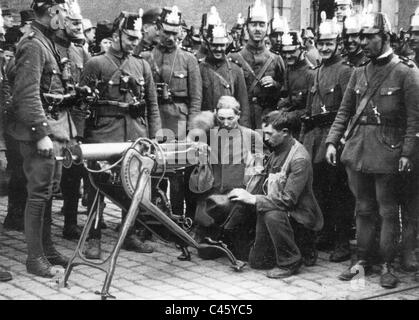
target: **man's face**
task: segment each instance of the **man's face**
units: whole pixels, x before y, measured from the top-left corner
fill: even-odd
[[[144,30],[144,35],[146,39],[145,40],[154,45],[157,45],[159,42],[160,41],[159,36],[159,32],[158,28],[156,24],[148,24],[143,26]]]
[[[218,110],[216,115],[220,128],[221,129],[225,129],[229,131],[238,127],[238,123],[240,116],[235,113],[233,109],[224,109],[224,108]]]
[[[33,23],[29,22],[25,22],[25,24],[24,25],[20,27],[20,32],[21,30],[22,34],[26,35],[27,34],[31,31],[31,24]]]
[[[90,29],[85,32],[84,33],[86,39],[88,43],[93,43],[95,40],[96,29],[94,28],[92,28]]]
[[[109,48],[110,48],[112,44],[112,40],[107,38],[101,41],[100,46],[101,52],[107,52]]]
[[[119,42],[119,36],[115,36],[114,41],[115,39],[114,43],[118,49],[121,43],[122,47],[119,49],[125,53],[132,53],[139,43],[140,39],[139,37],[131,36],[126,33],[123,30],[120,34],[121,37]]]
[[[362,34],[361,37],[361,47],[368,58],[375,58],[379,57],[382,53],[383,44],[382,37],[381,35],[377,34]]]
[[[328,60],[340,53],[337,42],[337,39],[326,39],[322,40],[318,40],[317,44],[317,48],[322,59],[323,60]]]
[[[225,59],[224,58],[227,45],[225,44],[212,44],[211,42],[210,47],[211,51],[214,58],[214,59],[219,60]]]
[[[346,50],[350,53],[355,53],[359,50],[360,46],[360,38],[358,34],[349,34],[351,35],[347,35],[347,37],[345,43]]]
[[[338,21],[339,22],[343,22],[344,18],[344,17],[352,15],[351,14],[351,6],[347,4],[344,4],[336,6],[335,10],[335,14]]]
[[[65,28],[67,35],[71,38],[79,38],[77,39],[83,38],[83,28],[82,21],[80,20],[65,19]]]
[[[8,28],[12,28],[14,23],[14,19],[12,15],[5,15],[7,16],[3,16],[4,23],[4,27]]]
[[[270,34],[269,38],[271,42],[273,50],[278,51],[282,50],[281,49],[282,42],[282,38],[283,32],[274,32]]]
[[[293,66],[297,63],[299,58],[301,54],[301,50],[299,49],[291,51],[284,51],[283,53],[283,57],[285,61],[288,66]]]
[[[178,36],[179,32],[177,32],[169,31],[162,29],[160,33],[160,41],[161,45],[169,49],[176,47],[177,43]]]
[[[409,43],[411,48],[415,51],[419,51],[419,31],[412,31],[410,37]]]
[[[262,127],[263,135],[265,144],[270,147],[270,148],[275,149],[282,145],[288,135],[288,129],[283,129],[279,131],[278,131],[272,127],[272,124],[267,125],[269,126],[263,125]]]
[[[267,33],[267,23],[265,22],[249,22],[248,24],[248,28],[249,38],[253,40],[255,42],[259,42],[263,41]]]

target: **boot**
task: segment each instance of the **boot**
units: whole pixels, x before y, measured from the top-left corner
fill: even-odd
[[[151,253],[155,250],[151,246],[139,240],[133,231],[131,231],[127,236],[124,241],[122,248],[128,251],[132,251],[140,253]]]
[[[84,254],[86,258],[86,259],[99,260],[101,259],[101,244],[100,239],[95,239],[93,238],[88,241],[86,250],[85,250]]]
[[[63,233],[63,238],[69,240],[79,240],[80,237],[82,232],[80,227],[76,225],[72,224],[74,225],[70,225],[64,226]]]
[[[388,289],[392,289],[396,287],[399,281],[399,280],[394,273],[394,269],[392,265],[389,263],[383,263],[382,268],[380,280],[380,285],[384,288]]]
[[[45,215],[44,219],[42,239],[43,243],[44,252],[45,256],[49,262],[53,265],[59,265],[65,268],[69,264],[69,259],[58,252],[55,248],[52,241],[51,234],[51,227],[52,219],[51,215],[52,205],[51,199],[47,204],[45,211]]]
[[[415,254],[416,241],[417,231],[416,225],[418,221],[406,219],[403,223],[402,240],[402,247],[401,268],[405,271],[410,272],[414,272],[418,270],[418,265]]]
[[[350,260],[351,256],[350,246],[348,242],[347,244],[338,244],[335,249],[331,254],[329,258],[330,261],[333,262],[337,263],[342,262],[349,260]]]
[[[365,276],[370,275],[372,271],[372,266],[367,261],[363,260],[359,260],[354,264],[338,276],[338,279],[344,281],[351,281],[356,275],[360,274],[360,270],[363,270]]]
[[[42,242],[44,213],[46,206],[46,202],[44,201],[28,200],[26,204],[25,215],[25,234],[28,251],[28,256],[26,262],[26,266],[28,273],[47,278],[51,278],[54,277],[52,266],[45,257]]]

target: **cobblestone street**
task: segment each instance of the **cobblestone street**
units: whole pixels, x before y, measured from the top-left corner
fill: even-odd
[[[401,282],[395,290],[385,290],[379,286],[379,273],[358,282],[342,282],[336,278],[347,266],[349,262],[335,264],[328,262],[326,253],[320,253],[317,265],[309,268],[303,267],[298,275],[284,280],[274,280],[266,277],[266,271],[251,270],[248,266],[240,273],[234,272],[229,266],[229,262],[225,257],[213,261],[203,260],[197,257],[196,251],[192,249],[192,260],[188,262],[178,260],[179,251],[172,245],[157,241],[152,243],[156,251],[151,254],[140,254],[121,250],[110,291],[117,299],[140,300],[266,300],[272,299],[276,300],[347,299],[365,299],[363,298],[410,300],[419,298],[419,289],[405,290],[419,285],[413,281],[413,274],[398,271]],[[105,276],[102,271],[85,266],[76,266],[70,276],[68,288],[58,288],[57,279],[44,279],[27,274],[25,265],[26,247],[23,234],[15,231],[0,230],[0,268],[11,271],[14,277],[12,281],[0,284],[0,300],[70,300],[74,299],[97,300],[101,298],[94,291],[101,290]],[[54,201],[53,212],[53,228],[54,240],[59,251],[69,257],[76,246],[76,241],[67,241],[62,238],[63,217],[60,213],[62,201]],[[104,232],[102,247],[104,252],[109,253],[116,238],[115,228],[119,222],[120,214],[116,207],[108,202],[105,212],[105,221],[109,227]],[[8,200],[3,196],[0,200],[0,223],[4,220]],[[79,215],[79,225],[83,225],[86,219],[86,215]],[[81,206],[79,211],[86,211]]]

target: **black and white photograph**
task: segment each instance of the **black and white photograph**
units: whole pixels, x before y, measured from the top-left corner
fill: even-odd
[[[419,0],[0,0],[0,300],[145,301],[154,316],[190,318],[252,317],[263,311],[262,303],[274,301],[419,300]]]

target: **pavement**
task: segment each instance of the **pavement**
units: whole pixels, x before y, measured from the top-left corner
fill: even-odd
[[[198,257],[195,249],[191,249],[192,257],[191,261],[178,261],[180,251],[172,244],[164,243],[158,239],[151,242],[156,251],[151,254],[141,254],[121,250],[109,292],[119,300],[353,300],[370,298],[374,299],[415,300],[419,299],[419,283],[413,280],[413,274],[398,270],[397,274],[401,281],[397,289],[387,290],[380,287],[378,272],[366,278],[360,276],[355,281],[343,282],[337,279],[338,275],[348,267],[349,262],[339,263],[329,263],[327,253],[320,252],[317,264],[312,267],[302,267],[299,274],[283,280],[270,279],[266,277],[266,271],[256,270],[247,267],[241,272],[236,272],[230,268],[228,259],[203,260]],[[0,284],[0,300],[100,300],[100,296],[94,293],[101,290],[106,276],[103,271],[86,266],[76,266],[70,276],[67,287],[60,286],[63,270],[58,270],[57,277],[52,279],[45,279],[28,274],[25,267],[26,253],[26,246],[23,233],[2,229],[0,224],[0,269],[7,270],[13,274],[13,281]],[[69,241],[62,238],[63,217],[60,213],[62,202],[55,199],[53,206],[53,222],[52,231],[57,250],[68,256],[72,255],[77,244],[77,241]],[[120,212],[116,206],[108,202],[105,211],[105,221],[108,226],[102,236],[102,248],[105,254],[110,253],[117,236],[115,230],[120,220]],[[7,206],[7,197],[0,197],[0,223],[5,219]],[[79,225],[83,226],[86,220],[86,215],[79,215]],[[80,206],[80,212],[87,210]]]

